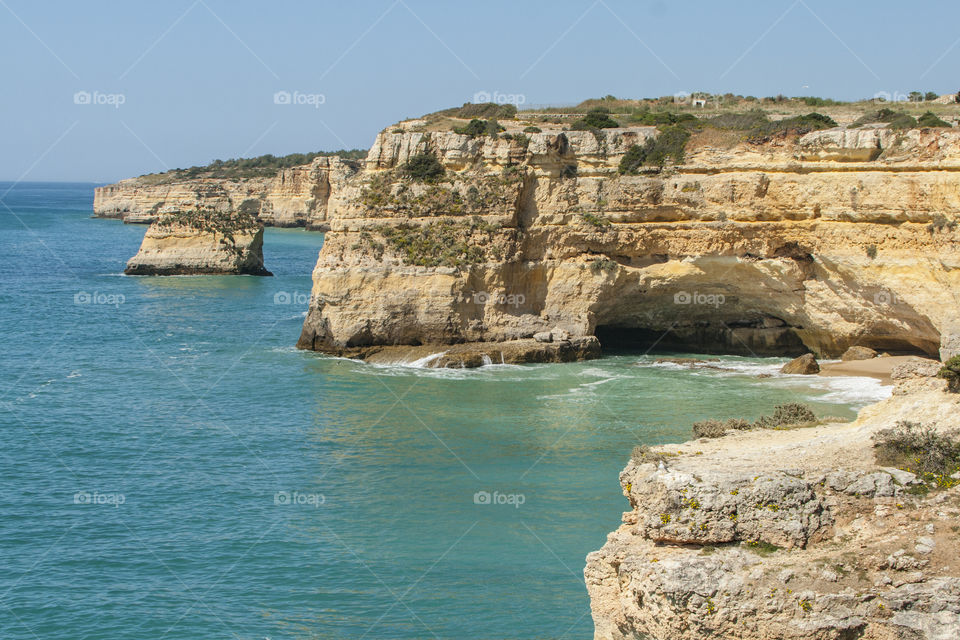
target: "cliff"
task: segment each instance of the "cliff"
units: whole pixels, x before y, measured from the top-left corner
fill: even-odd
[[[699,640],[707,638],[746,640],[796,639],[941,640],[960,637],[960,545],[956,524],[960,511],[960,488],[956,479],[884,466],[876,461],[875,438],[901,421],[919,422],[955,439],[960,396],[944,393],[945,380],[925,377],[940,367],[929,361],[896,369],[897,387],[892,398],[863,410],[854,423],[788,430],[750,431],[636,452],[619,479],[631,507],[602,549],[589,555],[584,573],[598,640],[652,637],[658,640]],[[921,459],[907,458],[914,470]]]
[[[163,214],[193,209],[199,206],[222,212],[241,211],[255,216],[266,225],[283,227],[304,226],[321,230],[326,228],[327,202],[331,192],[356,171],[356,163],[333,156],[322,156],[314,159],[310,164],[278,170],[275,176],[257,177],[189,177],[178,171],[132,178],[94,189],[94,213],[97,217],[120,218],[129,223],[153,223]]]
[[[126,275],[184,275],[227,274],[268,276],[272,274],[264,267],[262,250],[263,238],[263,226],[252,216],[234,212],[228,213],[198,207],[193,210],[164,214],[148,228],[138,252],[128,263],[125,270]]]
[[[810,350],[820,356],[836,356],[852,345],[933,355],[957,347],[956,293],[960,288],[960,255],[956,222],[960,209],[960,134],[950,129],[894,130],[876,126],[779,135],[757,142],[733,133],[708,129],[692,135],[682,165],[621,176],[616,168],[628,150],[660,135],[654,126],[568,132],[541,122],[542,132],[522,133],[527,122],[515,119],[499,137],[463,135],[413,120],[379,134],[361,171],[332,190],[326,206],[328,232],[314,274],[312,301],[298,347],[355,356],[418,345],[501,344],[552,332],[611,345],[629,344],[752,354],[798,354]],[[407,163],[426,154],[439,160],[445,172],[434,182],[411,176]]]

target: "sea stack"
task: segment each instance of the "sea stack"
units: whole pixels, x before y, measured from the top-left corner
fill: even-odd
[[[138,252],[127,264],[125,271],[126,275],[206,275],[227,274],[269,276],[273,275],[264,267],[262,249],[264,229],[263,224],[250,214],[239,211],[222,212],[211,208],[197,207],[193,209],[166,214],[150,225]]]

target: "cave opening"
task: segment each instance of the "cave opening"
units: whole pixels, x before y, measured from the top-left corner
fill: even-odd
[[[621,325],[598,325],[594,332],[605,353],[631,354],[653,352],[675,352],[723,355],[796,357],[809,351],[795,332],[789,327],[739,326],[732,324],[714,324],[703,323],[691,326],[676,326],[665,330]]]

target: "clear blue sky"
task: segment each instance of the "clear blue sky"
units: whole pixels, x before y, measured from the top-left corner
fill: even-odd
[[[149,172],[206,163],[215,158],[369,146],[376,132],[395,121],[467,102],[480,91],[523,95],[527,103],[568,103],[595,96],[644,97],[699,90],[756,95],[814,95],[847,99],[914,90],[948,92],[960,89],[960,5],[946,2],[775,0],[724,2],[693,0],[490,0],[468,3],[449,0],[276,0],[58,1],[0,0],[0,44],[6,87],[2,101],[0,179],[109,181]],[[276,91],[323,96],[323,105],[274,103]],[[108,104],[75,104],[74,95],[81,90]]]

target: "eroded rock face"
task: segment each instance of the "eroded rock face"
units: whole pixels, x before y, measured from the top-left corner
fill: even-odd
[[[188,217],[174,221],[167,217],[163,217],[148,228],[138,253],[128,262],[125,271],[126,275],[196,275],[215,274],[272,276],[264,266],[262,248],[264,231],[262,226],[254,224],[238,225],[231,228],[214,229],[204,224],[198,224]]]
[[[262,177],[235,179],[221,178],[182,178],[169,173],[129,179],[95,189],[94,214],[99,217],[120,218],[129,223],[152,223],[165,214],[201,207],[227,213],[238,211],[255,216],[267,226],[305,226],[321,230],[327,227],[326,212],[330,193],[342,187],[343,182],[356,172],[357,164],[334,157],[316,157],[311,164],[280,170],[275,177]]]
[[[804,354],[787,363],[781,368],[781,372],[788,374],[811,375],[819,373],[820,367],[813,354]]]
[[[857,422],[788,431],[737,432],[720,439],[696,441],[639,452],[619,476],[630,505],[619,528],[609,535],[603,548],[588,555],[584,575],[590,598],[597,640],[652,638],[659,640],[741,640],[802,639],[935,640],[960,637],[960,541],[952,527],[960,513],[960,487],[924,494],[914,490],[920,480],[911,472],[875,465],[871,436],[901,420],[916,420],[946,431],[954,428],[960,399],[943,391],[942,382],[924,376],[930,360],[904,365],[897,382],[901,392],[883,402],[863,410]]]
[[[852,346],[845,351],[841,356],[841,360],[846,361],[851,361],[872,359],[878,356],[877,352],[874,350],[866,347],[858,346]]]
[[[378,135],[362,171],[331,193],[326,211],[330,228],[315,270],[313,298],[299,345],[329,352],[371,345],[447,344],[528,339],[558,327],[575,337],[598,335],[602,341],[751,354],[838,356],[855,343],[875,349],[937,353],[960,286],[960,238],[950,226],[929,229],[935,215],[960,215],[960,134],[917,131],[894,137],[885,129],[830,131],[758,145],[743,143],[731,149],[690,149],[685,166],[636,176],[618,176],[616,167],[628,147],[658,134],[652,127],[587,132],[544,131],[523,140],[408,131]],[[410,182],[399,170],[411,156],[433,152],[448,169],[447,178],[434,186]],[[823,149],[876,150],[883,152],[872,159],[838,162],[824,155]]]

